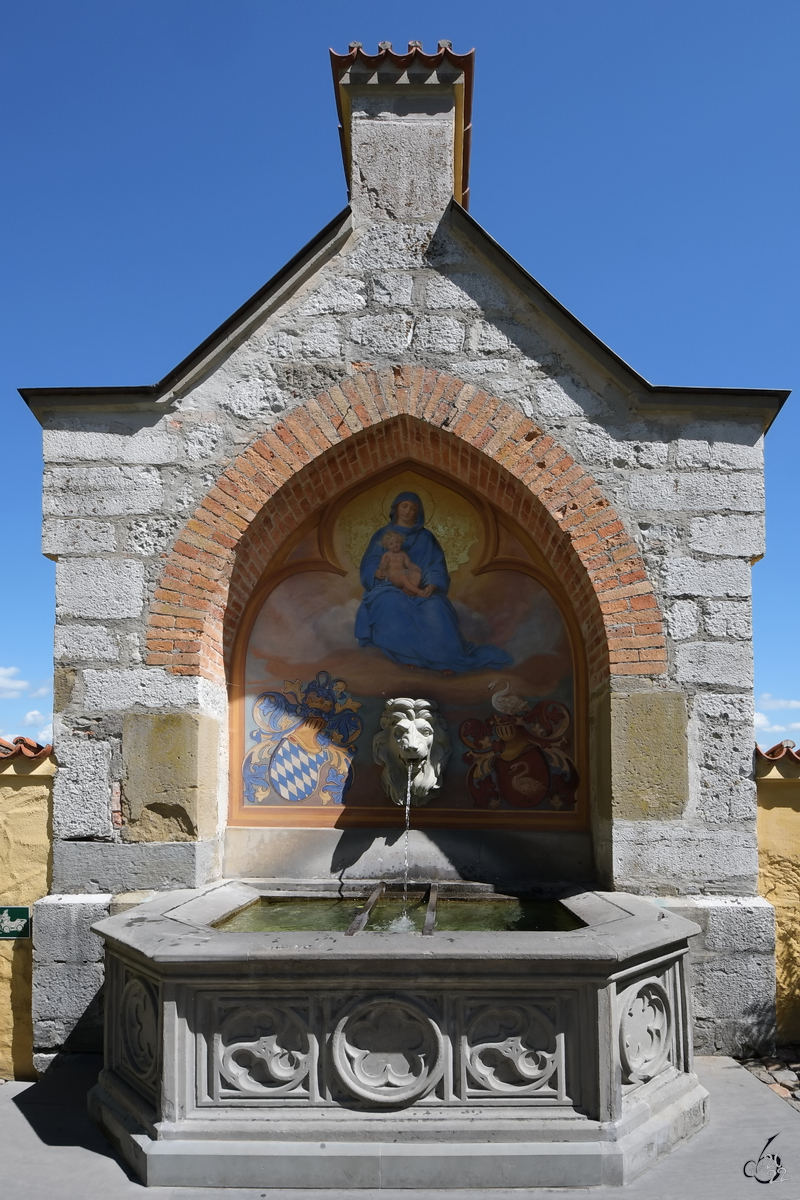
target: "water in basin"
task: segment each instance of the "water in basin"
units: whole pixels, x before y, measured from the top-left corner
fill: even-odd
[[[456,899],[439,897],[437,907],[435,932],[472,931],[568,931],[583,927],[584,923],[559,901],[551,899],[505,898]],[[217,925],[220,930],[238,932],[346,932],[366,899],[263,898],[259,901]],[[414,932],[421,933],[427,910],[427,893],[420,893],[418,900],[412,895],[406,903],[401,897],[382,897],[372,911],[365,931]]]

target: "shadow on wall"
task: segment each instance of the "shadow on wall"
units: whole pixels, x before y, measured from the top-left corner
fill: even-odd
[[[532,888],[579,884],[589,888],[596,887],[591,838],[587,832],[567,832],[411,829],[409,843],[409,877],[413,880],[450,879],[486,883],[515,888]],[[403,877],[405,854],[404,830],[393,827],[386,829],[343,829],[331,856],[330,874],[341,879],[369,878],[398,879]]]

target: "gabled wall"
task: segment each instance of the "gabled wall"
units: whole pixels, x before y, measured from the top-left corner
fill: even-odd
[[[269,550],[290,532],[292,505],[304,513],[355,477],[388,464],[400,429],[416,454],[446,457],[526,518],[572,588],[591,672],[591,778],[596,875],[608,886],[671,898],[673,906],[703,913],[705,937],[697,963],[700,1045],[730,1050],[745,1040],[769,1041],[774,986],[763,904],[756,896],[755,788],[752,771],[752,667],[749,565],[763,553],[763,431],[780,398],[773,394],[653,388],[617,359],[490,240],[449,196],[466,197],[471,59],[452,55],[444,43],[436,55],[333,56],[354,205],[159,386],[104,394],[78,390],[26,393],[44,425],[44,551],[57,560],[56,747],[60,765],[54,791],[54,891],[80,895],[196,885],[219,874],[228,795],[226,648]]]

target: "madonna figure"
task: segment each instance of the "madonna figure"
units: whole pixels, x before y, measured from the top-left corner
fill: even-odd
[[[425,513],[417,493],[403,492],[395,498],[390,511],[390,523],[373,534],[361,563],[360,576],[365,591],[356,618],[354,634],[362,647],[374,646],[392,661],[410,668],[427,668],[448,675],[483,669],[501,668],[512,664],[510,656],[494,645],[476,645],[465,640],[460,630],[456,611],[447,596],[450,580],[442,548],[433,533],[425,528]]]

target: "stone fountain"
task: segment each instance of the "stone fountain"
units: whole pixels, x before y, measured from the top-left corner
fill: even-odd
[[[437,933],[437,896],[499,902],[494,889],[433,883],[421,934],[405,917],[382,932],[369,929],[370,914],[387,886],[373,879],[334,890],[324,884],[305,890],[231,882],[157,898],[96,925],[106,944],[107,1033],[105,1069],[90,1101],[94,1117],[145,1183],[164,1186],[468,1188],[624,1184],[706,1121],[706,1095],[692,1071],[691,1022],[684,960],[695,925],[631,895],[573,891],[559,902],[568,919],[558,929],[496,932],[473,928]],[[450,748],[433,702],[403,698],[388,701],[373,745],[387,791],[396,804],[423,805],[440,785]],[[365,899],[370,896],[348,929],[244,932],[224,927],[234,916],[270,901]],[[403,899],[408,900],[408,852],[406,847]]]
[[[37,1069],[75,1047],[97,1050],[102,974],[91,922],[106,941],[106,1067],[90,1103],[99,1125],[146,1182],[168,1185],[378,1187],[519,1187],[623,1183],[704,1124],[706,1098],[692,1071],[692,1048],[727,1055],[774,1042],[773,908],[758,896],[749,615],[750,566],[763,552],[762,438],[787,395],[773,390],[654,387],[601,343],[474,222],[468,211],[473,58],[442,41],[436,50],[351,47],[331,60],[350,205],[157,385],[23,390],[45,431],[44,552],[58,560],[52,890],[34,913],[34,1032]],[[685,963],[690,942],[696,1006],[693,1024]]]

